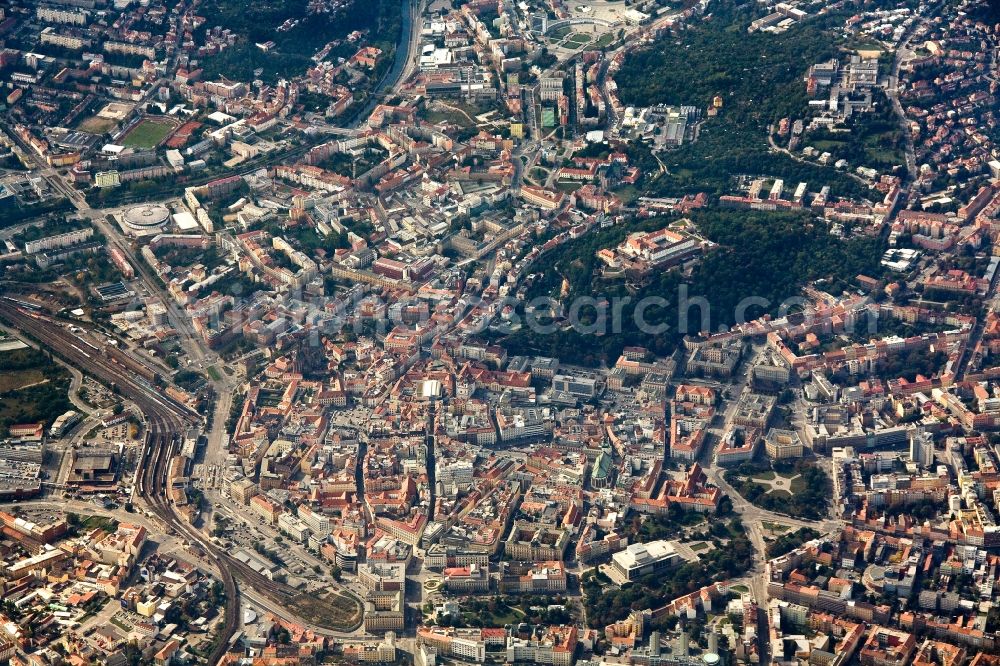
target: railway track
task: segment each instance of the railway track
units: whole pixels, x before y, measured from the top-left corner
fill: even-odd
[[[167,525],[170,530],[198,547],[220,573],[227,601],[225,623],[226,631],[209,660],[209,664],[215,664],[221,658],[238,626],[239,603],[236,579],[283,608],[294,608],[296,600],[300,593],[292,588],[267,578],[218,547],[186,521],[178,517],[169,498],[169,472],[170,460],[179,448],[179,438],[175,433],[168,437],[155,434],[160,428],[155,420],[150,426],[144,448],[140,494],[152,509]],[[170,430],[168,425],[164,430]]]
[[[130,355],[112,346],[98,347],[37,311],[9,298],[0,298],[0,317],[15,328],[34,338],[48,350],[109,386],[114,385],[120,393],[136,404],[145,416],[147,426],[133,492],[141,498],[172,533],[199,547],[218,572],[227,599],[221,636],[208,660],[209,665],[217,663],[225,653],[239,626],[237,577],[256,592],[285,608],[293,608],[302,598],[302,593],[282,583],[267,578],[220,548],[176,513],[169,496],[169,465],[183,433],[200,418],[196,412],[166,396],[146,379],[151,371]],[[351,632],[360,625],[362,618],[361,604],[348,595],[358,607],[334,627],[317,626],[328,633]]]
[[[21,331],[33,337],[51,352],[107,384],[114,385],[140,408],[147,420],[147,432],[140,461],[141,474],[135,490],[162,522],[177,534],[183,534],[203,547],[213,565],[218,569],[226,598],[224,620],[219,639],[207,661],[213,665],[220,661],[238,627],[238,593],[234,576],[213,544],[206,542],[188,525],[179,520],[168,502],[165,489],[169,460],[180,433],[194,421],[194,412],[162,395],[146,379],[130,377],[127,373],[136,361],[114,348],[95,349],[54,322],[34,312],[28,312],[8,300],[0,299],[0,317]]]

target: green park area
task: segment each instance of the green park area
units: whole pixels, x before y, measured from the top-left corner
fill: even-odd
[[[714,581],[725,580],[737,577],[746,572],[752,564],[752,547],[744,527],[737,519],[727,520],[715,519],[711,526],[712,544],[717,546],[709,550],[700,549],[697,561],[687,562],[676,569],[667,577],[651,575],[619,587],[611,586],[594,570],[587,572],[581,579],[588,625],[593,628],[603,627],[627,617],[633,608],[658,608],[671,599],[704,586]]]
[[[718,115],[704,120],[696,140],[654,156],[640,146],[628,145],[623,149],[642,175],[626,194],[629,201],[640,196],[671,197],[705,192],[710,197],[738,192],[737,175],[746,174],[830,187],[833,196],[872,200],[883,196],[847,173],[815,163],[802,162],[769,147],[768,131],[779,119],[807,115],[810,103],[802,76],[812,65],[840,55],[841,43],[830,28],[840,15],[803,23],[784,33],[749,33],[746,28],[757,15],[752,5],[720,0],[709,17],[686,28],[681,49],[676,39],[660,40],[629,55],[615,77],[623,104],[639,107],[655,105],[693,105],[706,110],[717,96],[723,101]],[[596,252],[619,245],[629,233],[662,228],[662,220],[641,220],[601,230],[562,244],[541,258],[526,301],[539,296],[559,296],[566,283],[570,297],[595,294],[632,299],[621,311],[622,331],[613,335],[584,335],[565,325],[542,337],[529,330],[497,331],[493,337],[513,354],[560,356],[566,362],[594,367],[614,362],[624,346],[643,346],[660,356],[671,354],[684,335],[698,333],[701,321],[687,320],[688,328],[682,331],[676,315],[679,290],[684,284],[688,298],[703,297],[711,304],[711,330],[733,325],[737,304],[750,297],[767,301],[772,309],[813,280],[826,279],[831,292],[853,288],[856,275],[882,276],[880,261],[885,244],[882,238],[857,237],[845,240],[832,236],[825,225],[815,224],[810,212],[762,212],[707,208],[690,214],[699,235],[714,243],[683,276],[679,270],[660,271],[627,281],[602,271]],[[648,324],[667,324],[666,331],[651,335],[632,326],[635,303],[648,296],[664,297],[669,303],[644,321]],[[874,145],[887,129],[877,115],[871,119],[871,138],[864,139]],[[580,152],[585,153],[602,150],[602,144],[595,144]],[[775,488],[774,498],[792,489]],[[530,172],[530,180],[542,174]]]
[[[350,33],[358,31],[367,35],[364,43],[380,49],[383,54],[373,75],[373,81],[390,66],[401,29],[401,15],[399,3],[388,0],[356,0],[338,5],[338,9],[332,12],[310,12],[308,3],[298,0],[277,0],[259,3],[239,3],[222,0],[206,0],[199,7],[199,15],[206,17],[207,25],[227,28],[237,35],[237,43],[204,60],[204,76],[208,79],[223,77],[232,80],[250,82],[259,75],[266,83],[301,75],[313,65],[312,56],[329,44],[333,46],[327,54],[327,60],[334,61],[338,58],[350,58],[362,44],[343,39]],[[274,48],[264,51],[255,45],[274,41]]]
[[[820,468],[802,459],[794,463],[773,463],[773,467],[752,463],[745,463],[728,471],[725,478],[745,499],[764,509],[798,518],[817,520],[826,517],[832,491],[830,477]]]
[[[157,146],[172,132],[175,127],[173,123],[167,120],[145,118],[127,132],[122,141],[124,146],[145,149],[150,149]]]
[[[809,101],[803,76],[812,64],[838,56],[840,46],[835,35],[824,26],[838,17],[825,17],[823,21],[811,21],[781,34],[746,31],[755,16],[753,4],[724,1],[714,4],[711,18],[693,25],[684,32],[684,48],[673,39],[661,40],[628,56],[615,78],[623,104],[640,107],[658,104],[693,105],[706,109],[718,95],[723,105],[717,117],[706,120],[697,140],[664,155],[667,172],[645,183],[651,194],[670,196],[701,191],[716,195],[732,193],[734,175],[748,173],[780,177],[790,181],[829,184],[834,195],[862,198],[870,191],[849,175],[825,166],[795,161],[787,155],[769,150],[768,129],[782,118],[806,116]]]
[[[559,296],[564,279],[570,287],[570,297],[591,294],[632,299],[623,307],[621,334],[605,336],[585,335],[570,329],[561,329],[552,334],[540,335],[524,328],[501,337],[511,354],[555,355],[571,363],[597,367],[602,361],[613,364],[624,346],[643,346],[660,356],[671,354],[683,334],[697,332],[696,328],[680,332],[676,305],[681,284],[686,285],[688,297],[704,296],[711,305],[712,327],[731,325],[740,300],[752,296],[767,300],[775,309],[784,299],[798,294],[809,281],[824,277],[837,287],[847,288],[857,274],[880,276],[881,239],[859,238],[845,241],[830,235],[824,227],[810,223],[809,213],[782,213],[713,209],[694,211],[690,216],[700,234],[718,245],[705,253],[689,274],[682,276],[677,270],[651,274],[635,285],[602,277],[597,251],[619,245],[630,232],[655,230],[664,226],[664,221],[654,218],[600,230],[560,246],[538,260],[538,276],[528,293],[529,300],[539,296]],[[667,299],[668,305],[655,312],[648,312],[647,323],[668,325],[667,331],[652,335],[634,326],[634,304],[651,295]],[[700,326],[701,321],[688,321],[690,327]]]
[[[103,134],[113,129],[117,124],[116,120],[109,118],[105,118],[96,115],[85,118],[77,125],[77,129],[92,134]]]
[[[8,428],[15,424],[42,422],[48,425],[59,415],[72,408],[67,396],[70,380],[69,373],[45,353],[30,347],[0,351],[0,433],[6,434]]]
[[[591,40],[591,36],[584,33],[574,33],[569,36],[564,43],[565,47],[573,49],[578,48],[590,42]]]

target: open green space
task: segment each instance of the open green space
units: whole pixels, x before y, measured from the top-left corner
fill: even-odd
[[[464,627],[494,627],[525,622],[532,624],[564,624],[574,621],[572,610],[575,605],[560,595],[509,595],[511,596],[467,597],[460,601],[460,611],[457,616],[447,615],[437,618],[437,624],[441,626]],[[549,604],[559,606],[567,604],[569,608],[549,608]]]
[[[117,125],[117,121],[113,119],[100,117],[95,115],[85,118],[76,126],[81,131],[93,134],[103,134],[111,130]]]
[[[693,24],[680,37],[661,40],[628,56],[616,78],[623,104],[639,106],[658,104],[692,104],[706,109],[718,95],[724,105],[718,117],[707,119],[699,134],[699,139],[663,156],[669,173],[649,180],[645,185],[650,192],[665,196],[703,191],[718,195],[730,192],[734,175],[742,174],[773,175],[787,180],[829,184],[834,195],[857,197],[870,196],[868,188],[846,174],[829,167],[798,162],[786,155],[769,151],[767,129],[783,117],[802,117],[809,107],[803,76],[811,65],[837,55],[837,38],[815,22],[804,22],[781,34],[748,33],[746,27],[760,14],[755,5],[724,0],[714,4],[711,19]]]
[[[560,180],[555,183],[555,189],[563,192],[570,193],[574,192],[582,187],[583,183],[576,181],[566,181]]]
[[[592,41],[591,36],[584,33],[576,33],[569,36],[564,43],[564,46],[568,48],[578,48]]]
[[[221,260],[217,248],[213,245],[204,249],[196,247],[173,246],[168,244],[164,244],[157,247],[153,252],[157,259],[171,266],[189,266],[200,262],[209,269],[218,266]]]
[[[777,474],[772,471],[768,471],[761,474],[756,474],[752,477],[752,481],[768,489],[767,492],[772,494],[779,493],[784,493],[799,492],[804,489],[804,483],[800,474]]]
[[[462,619],[466,626],[484,626],[488,627],[503,626],[520,622],[525,616],[524,612],[503,602],[475,600],[471,600],[462,605]]]
[[[530,178],[534,180],[539,183],[543,183],[548,176],[550,172],[546,169],[536,166],[531,169],[530,174]]]
[[[621,310],[621,331],[613,335],[596,335],[563,328],[550,334],[539,334],[526,328],[506,335],[496,334],[511,354],[552,355],[571,363],[595,366],[603,360],[612,364],[624,346],[644,346],[660,356],[672,353],[682,334],[699,332],[703,322],[698,312],[687,318],[687,330],[680,331],[681,287],[687,288],[687,300],[703,296],[710,305],[710,330],[734,323],[738,305],[750,296],[767,302],[767,306],[749,308],[744,314],[751,319],[776,310],[785,299],[799,294],[804,284],[823,277],[831,280],[828,289],[847,288],[857,274],[880,276],[882,240],[863,237],[844,241],[829,234],[825,226],[814,223],[809,213],[778,213],[715,209],[695,210],[690,217],[702,234],[719,245],[706,253],[688,277],[673,270],[646,276],[632,290],[622,279],[602,280],[597,251],[620,244],[630,232],[660,229],[667,223],[655,218],[593,232],[562,245],[537,261],[538,278],[529,291],[529,300],[541,296],[558,297],[564,277],[570,285],[570,297],[583,295],[630,299]],[[667,329],[658,333],[644,332],[635,325],[635,304],[652,295],[667,300],[662,308],[648,308],[644,313],[646,323],[653,325],[665,324]]]
[[[263,81],[272,83],[282,78],[303,75],[312,64],[310,57],[303,55],[272,52],[264,52],[253,43],[241,40],[236,44],[205,60],[205,71],[211,79],[225,78],[232,80],[249,82],[255,78],[256,72],[260,72],[259,76]]]
[[[443,108],[436,108],[423,111],[425,121],[432,124],[440,123],[444,122],[462,127],[471,127],[476,123],[464,114],[455,110]]]
[[[72,407],[67,394],[71,377],[67,371],[41,351],[29,347],[0,353],[0,433],[6,433],[10,426],[16,424],[42,422],[47,426],[58,416]]]
[[[771,487],[773,482],[759,482],[755,480],[768,468],[760,464],[752,463],[744,463],[727,471],[726,479],[743,497],[755,505],[767,510],[785,514],[793,517],[816,520],[826,517],[832,491],[831,480],[823,469],[804,460],[798,460],[794,464],[773,462],[775,474],[789,480],[788,489]]]
[[[123,146],[149,149],[158,146],[174,129],[174,124],[168,121],[145,118],[138,123],[135,127],[128,131],[122,140]]]
[[[702,525],[708,518],[705,514],[681,509],[677,504],[671,504],[666,513],[656,515],[632,514],[625,528],[630,543],[645,542],[663,539],[678,539],[686,528]]]
[[[588,624],[593,628],[602,628],[625,617],[634,609],[655,609],[682,594],[693,591],[712,582],[736,577],[746,572],[752,564],[753,548],[742,524],[735,519],[728,522],[716,521],[712,530],[718,530],[720,539],[724,539],[724,545],[699,555],[698,561],[686,563],[670,572],[667,576],[651,575],[616,588],[603,584],[588,572],[581,579]]]
[[[571,26],[563,26],[556,29],[550,31],[547,35],[550,41],[554,42],[558,42],[570,34],[571,30]]]
[[[221,77],[250,82],[259,68],[262,80],[272,83],[278,79],[303,74],[312,64],[311,57],[330,42],[338,42],[327,56],[327,60],[352,57],[359,46],[358,42],[349,42],[343,38],[355,31],[366,33],[365,43],[381,49],[383,53],[370,79],[377,80],[389,67],[393,57],[401,28],[400,4],[391,0],[355,0],[332,14],[323,12],[309,13],[308,3],[301,0],[276,0],[260,3],[235,3],[224,0],[206,0],[199,8],[199,14],[206,17],[205,30],[217,25],[231,30],[238,35],[237,44],[204,60],[205,78],[210,79]],[[255,45],[270,41],[275,42],[275,49],[265,52]],[[280,32],[276,29],[287,22],[291,27]]]
[[[7,372],[0,375],[0,394],[19,389],[44,382],[45,378],[44,373],[37,369],[29,369],[27,370]]]
[[[783,532],[787,532],[790,528],[786,525],[766,521],[762,521],[763,528],[772,532],[778,533]]]
[[[616,40],[616,34],[613,32],[608,32],[601,35],[589,45],[588,50],[599,49],[607,46]]]
[[[80,533],[86,533],[98,529],[111,533],[117,530],[119,524],[118,521],[112,518],[101,516],[80,516],[70,513],[68,521],[70,525],[76,527]]]

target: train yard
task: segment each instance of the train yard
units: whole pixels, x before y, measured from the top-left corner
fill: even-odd
[[[222,584],[226,601],[223,622],[208,662],[217,664],[240,627],[240,602],[236,579],[281,608],[292,609],[300,608],[308,613],[307,621],[321,632],[333,635],[351,633],[361,624],[363,611],[359,600],[345,592],[337,592],[326,600],[301,592],[283,583],[269,579],[233,557],[174,511],[169,495],[168,472],[171,460],[184,433],[202,419],[196,412],[165,395],[155,384],[163,384],[159,373],[124,350],[110,344],[100,344],[83,329],[48,317],[37,308],[10,298],[0,298],[0,319],[32,338],[50,352],[111,388],[136,405],[143,415],[146,429],[133,490],[134,501],[144,504],[162,523],[167,532],[183,539],[213,567]]]

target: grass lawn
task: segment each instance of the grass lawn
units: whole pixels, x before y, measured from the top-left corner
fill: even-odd
[[[705,542],[698,542],[690,544],[691,550],[695,552],[700,552],[708,549],[710,545]]]
[[[587,48],[590,49],[598,49],[610,45],[616,38],[615,32],[607,32],[602,35]]]
[[[213,381],[222,381],[222,375],[219,371],[215,366],[209,366],[206,370],[207,374],[210,376]]]
[[[565,46],[571,48],[577,48],[591,41],[591,37],[584,33],[576,33],[568,38],[565,43]]]
[[[127,147],[133,147],[149,149],[157,146],[170,134],[174,127],[171,123],[165,121],[161,121],[150,119],[144,119],[125,135],[122,141],[123,145]]]
[[[425,118],[428,123],[435,124],[441,122],[447,122],[465,128],[474,125],[464,114],[455,111],[447,110],[429,110],[425,112]]]
[[[867,141],[865,142],[866,153],[871,160],[884,163],[896,163],[901,164],[905,163],[905,156],[901,151],[882,148],[877,140],[871,142]]]
[[[883,51],[885,50],[885,46],[875,39],[863,35],[859,35],[847,40],[846,48],[853,50],[874,50]]]
[[[47,425],[60,414],[71,408],[67,395],[71,377],[64,368],[45,356],[43,352],[29,347],[0,354],[0,433],[4,433],[11,424],[42,421]]]
[[[772,532],[787,532],[790,528],[785,525],[779,524],[763,521],[762,526],[766,529]]]
[[[798,493],[805,489],[803,480],[800,475],[793,475],[779,474],[773,471],[766,471],[752,476],[752,481],[762,486],[767,490],[768,494],[775,495],[791,496],[792,493]]]
[[[96,529],[101,529],[107,532],[115,532],[118,527],[118,521],[111,518],[100,516],[88,516],[80,520],[80,527],[81,532],[87,532]]]
[[[893,164],[903,164],[906,158],[899,149],[885,147],[894,145],[894,132],[884,132],[864,136],[859,146],[864,150],[864,161],[866,165]],[[845,150],[852,147],[851,136],[846,136],[843,140],[835,138],[814,139],[806,138],[805,143],[820,151],[832,153],[836,157]]]
[[[0,393],[4,393],[8,391],[12,391],[43,382],[45,379],[44,374],[39,370],[32,369],[30,370],[16,371],[0,373]]]
[[[465,112],[469,116],[479,122],[485,122],[484,119],[478,117],[496,113],[496,105],[487,102],[477,103],[469,103],[457,102],[450,105]]]
[[[845,141],[839,141],[823,139],[819,140],[810,141],[809,145],[820,151],[827,152],[827,151],[832,152],[844,147],[847,142]]]
[[[467,613],[463,613],[463,618],[468,625],[474,617],[483,621],[484,626],[497,627],[520,622],[524,616],[524,612],[517,608],[507,606],[500,604],[495,612]]]
[[[749,588],[741,584],[730,586],[730,590],[741,594],[749,592]]]
[[[892,148],[895,140],[895,132],[884,132],[882,133],[872,134],[864,137],[863,144],[867,162],[871,164],[905,164],[905,156],[902,150]]]
[[[555,189],[563,192],[570,193],[574,192],[584,185],[584,184],[576,181],[560,181],[555,184]]]
[[[792,494],[786,490],[780,489],[768,490],[768,494],[776,497],[780,497],[791,498]]]
[[[111,130],[117,125],[117,121],[112,119],[96,116],[92,116],[85,119],[78,124],[77,129],[81,131],[93,134],[102,134]]]
[[[628,185],[614,191],[614,194],[619,197],[626,206],[630,206],[637,200],[640,195],[639,189],[632,185]]]

